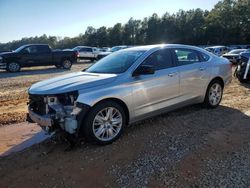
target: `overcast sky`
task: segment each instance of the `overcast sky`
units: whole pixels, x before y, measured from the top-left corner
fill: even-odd
[[[165,12],[174,13],[180,9],[187,10],[197,8],[211,10],[218,0],[168,0],[87,0],[0,0],[0,43],[21,39],[23,37],[39,36],[43,34],[65,37],[66,36],[73,37],[85,32],[85,31],[88,26],[92,26],[96,28],[103,26],[112,26],[117,23],[125,23],[132,17],[136,19],[141,19],[156,13],[161,17]]]

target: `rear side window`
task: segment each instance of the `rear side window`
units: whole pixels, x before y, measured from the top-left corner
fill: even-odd
[[[37,46],[36,49],[37,47],[37,52],[40,53],[46,53],[50,52],[50,50],[48,46]]]
[[[159,70],[166,69],[172,67],[173,67],[172,61],[171,54],[169,49],[163,49],[161,50],[157,50],[159,51],[155,52],[148,57],[142,64],[143,65],[147,65],[154,66],[155,70]]]
[[[30,46],[24,49],[24,51],[28,52],[30,54],[38,53],[36,52],[38,51],[36,46]]]
[[[81,48],[80,52],[92,52],[92,48]]]
[[[200,62],[199,53],[197,51],[189,49],[174,49],[174,55],[175,55],[179,65],[186,65],[195,63]]]
[[[210,56],[204,53],[200,52],[198,53],[200,53],[200,57],[202,62],[207,62],[210,58]]]

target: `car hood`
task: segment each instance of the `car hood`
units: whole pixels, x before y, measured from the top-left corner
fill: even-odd
[[[239,54],[225,54],[222,56],[229,56],[227,57],[235,56],[239,56]]]
[[[108,55],[112,53],[113,52],[103,52],[99,53],[99,55]]]
[[[31,86],[29,90],[29,94],[42,95],[49,95],[60,94],[69,92],[76,91],[93,87],[95,87],[113,82],[116,79],[117,75],[115,74],[101,74],[82,72],[78,72],[76,73],[66,74],[66,75],[54,78],[39,82]]]
[[[14,52],[2,52],[1,54],[0,52],[0,56],[5,57],[11,56],[12,55],[16,53]]]

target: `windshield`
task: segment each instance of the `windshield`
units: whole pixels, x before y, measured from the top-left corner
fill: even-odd
[[[121,47],[112,47],[110,51],[113,52],[119,51],[119,50],[123,48]]]
[[[81,49],[81,47],[76,47],[71,50],[77,51]]]
[[[25,46],[22,46],[18,48],[15,50],[13,51],[15,52],[19,52],[25,48],[27,47],[27,45],[23,45]]]
[[[118,51],[120,52],[116,52],[100,60],[96,63],[86,70],[86,72],[95,73],[104,73],[117,74],[125,72],[145,51]]]
[[[210,51],[208,52],[213,52],[215,50],[212,48],[207,48],[204,50]]]

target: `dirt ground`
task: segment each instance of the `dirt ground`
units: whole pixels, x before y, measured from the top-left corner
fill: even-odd
[[[232,83],[225,90],[222,103],[218,108],[211,110],[204,109],[197,105],[178,110],[149,119],[127,128],[121,139],[111,145],[101,147],[88,144],[83,142],[76,148],[68,153],[63,150],[67,147],[67,142],[54,138],[33,146],[23,151],[0,158],[0,187],[109,187],[250,187],[250,84],[241,85],[235,78]],[[23,121],[26,110],[27,95],[25,91],[32,83],[48,77],[65,73],[52,68],[47,73],[35,74],[33,70],[28,70],[27,75],[24,73],[16,75],[0,72],[0,109],[1,125],[9,124]],[[81,65],[76,65],[72,71],[76,71]]]
[[[27,92],[28,88],[34,83],[45,79],[57,76],[71,72],[80,71],[91,65],[86,62],[78,63],[72,66],[72,70],[68,71],[62,69],[58,69],[52,66],[50,67],[23,68],[20,73],[10,73],[3,71],[5,70],[0,70],[0,126],[3,125],[11,124],[15,123],[24,122],[26,118],[28,97]]]

